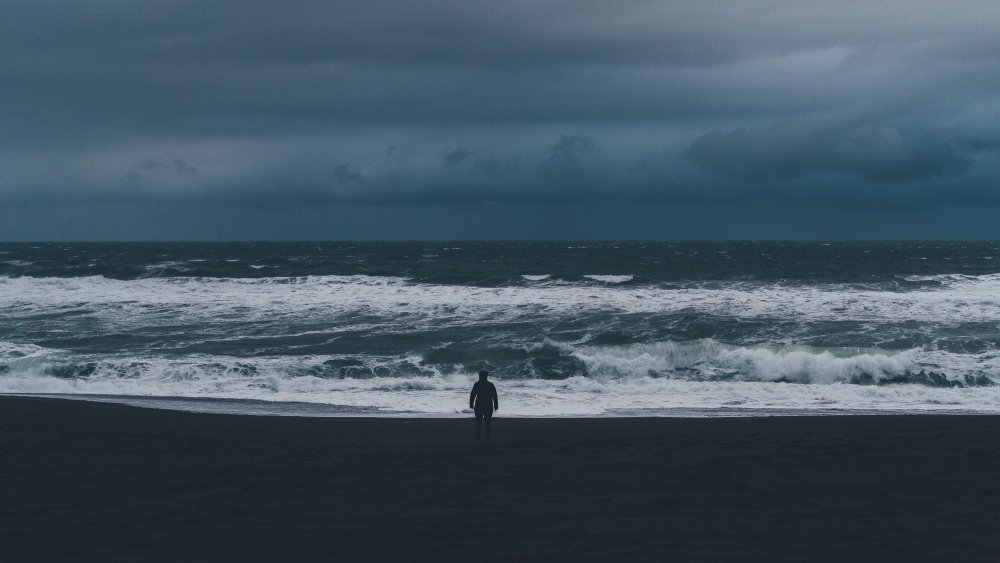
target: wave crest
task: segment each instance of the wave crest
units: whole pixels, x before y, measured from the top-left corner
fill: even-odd
[[[922,361],[923,349],[890,351],[873,348],[822,348],[807,346],[738,346],[721,343],[711,339],[693,341],[581,347],[571,352],[586,366],[588,376],[600,379],[647,377],[664,377],[689,380],[787,382],[822,384],[842,383],[861,384],[913,383],[935,386],[974,386],[993,385],[994,381],[984,373],[947,374],[928,370]]]
[[[620,284],[632,281],[635,277],[632,275],[585,275],[582,277],[595,281],[611,284]]]

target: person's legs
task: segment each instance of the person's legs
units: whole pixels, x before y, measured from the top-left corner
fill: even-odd
[[[477,442],[481,441],[481,429],[484,415],[482,411],[476,409],[475,416],[475,434]],[[487,434],[489,437],[489,426],[487,426]]]
[[[492,411],[488,411],[483,414],[485,420],[486,438],[487,442],[492,442],[491,420],[492,422]]]

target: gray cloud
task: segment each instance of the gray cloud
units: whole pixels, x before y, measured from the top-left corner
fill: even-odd
[[[450,152],[444,157],[445,166],[456,166],[464,161],[473,154],[472,152],[464,149],[457,149]]]
[[[969,139],[950,131],[908,130],[885,124],[853,124],[837,127],[821,126],[811,123],[791,123],[760,129],[738,129],[726,132],[714,131],[695,139],[686,154],[708,172],[715,172],[735,179],[756,182],[797,178],[814,174],[844,174],[868,182],[900,182],[936,177],[955,177],[967,172],[974,162],[974,148]]]
[[[661,209],[679,205],[704,205],[706,221],[714,221],[711,209],[751,203],[812,206],[816,209],[871,208],[906,235],[902,209],[997,206],[1000,165],[1000,14],[992,1],[967,0],[946,4],[922,0],[693,2],[517,1],[470,6],[465,2],[341,1],[53,2],[10,1],[0,6],[0,167],[0,205],[41,207],[106,204],[236,207],[269,211],[330,204],[374,208],[407,207],[426,215],[430,206],[522,206],[642,204]],[[609,217],[609,228],[630,232],[630,217]]]
[[[367,179],[360,173],[352,170],[348,164],[340,164],[333,168],[332,176],[336,183],[342,185],[366,186],[368,183]]]
[[[197,176],[197,170],[187,163],[182,160],[176,158],[162,161],[151,158],[145,158],[137,164],[138,168],[149,171],[161,170],[165,170],[179,174],[193,176]]]

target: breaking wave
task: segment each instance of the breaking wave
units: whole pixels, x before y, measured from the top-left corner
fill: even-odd
[[[591,280],[609,284],[620,284],[632,281],[635,277],[632,275],[586,275],[583,277]]]
[[[29,393],[237,399],[341,405],[387,411],[446,414],[461,412],[475,371],[489,368],[509,401],[506,413],[528,415],[595,415],[663,409],[809,409],[943,410],[1000,412],[1000,274],[901,275],[891,281],[839,283],[740,279],[651,283],[646,275],[569,275],[541,266],[517,270],[491,285],[427,283],[401,275],[315,275],[259,277],[202,277],[176,274],[202,262],[162,260],[133,278],[0,276],[0,393]],[[263,261],[245,260],[248,269],[265,265]]]
[[[0,277],[0,290],[4,295],[4,305],[19,313],[79,305],[109,308],[126,313],[135,306],[146,308],[168,307],[213,314],[239,306],[276,314],[297,314],[366,309],[386,316],[402,312],[419,315],[440,314],[443,310],[470,320],[486,314],[513,316],[527,309],[558,313],[586,309],[628,314],[668,313],[688,310],[732,317],[798,318],[804,320],[897,320],[943,322],[1000,322],[1000,275],[948,277],[932,281],[948,286],[914,291],[863,289],[846,285],[817,285],[755,284],[737,281],[703,287],[661,287],[654,285],[621,285],[632,276],[600,276],[603,285],[572,283],[495,287],[414,283],[402,277],[356,275],[253,278],[152,277],[133,280],[116,280],[98,276],[66,278]]]
[[[986,356],[971,360],[947,353],[914,349],[893,352],[876,349],[735,346],[709,340],[601,346],[543,342],[528,351],[542,357],[555,353],[564,357],[566,370],[556,378],[527,376],[515,369],[494,368],[494,377],[512,407],[504,410],[512,414],[547,416],[574,415],[602,415],[653,409],[765,409],[988,410],[1000,407],[1000,388],[990,374],[1000,373],[1000,359]],[[461,413],[475,371],[462,364],[434,364],[421,355],[376,357],[346,356],[293,356],[252,358],[200,355],[179,358],[147,357],[91,358],[35,346],[1,344],[0,349],[0,393],[22,393],[258,400],[376,408],[384,411],[437,414]],[[952,362],[952,370],[933,371],[944,362]]]
[[[1000,360],[987,355],[972,362],[958,355],[917,349],[890,351],[871,348],[818,348],[807,346],[734,346],[707,339],[698,341],[642,343],[619,346],[584,346],[572,353],[584,363],[588,376],[601,379],[631,377],[664,377],[693,380],[785,382],[809,384],[882,384],[909,383],[945,387],[968,386],[991,386],[997,383],[991,374],[1000,373]],[[936,371],[944,362],[951,363],[951,369]]]

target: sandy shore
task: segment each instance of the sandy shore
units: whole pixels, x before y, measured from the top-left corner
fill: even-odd
[[[491,449],[472,444],[472,420],[284,418],[196,414],[59,400],[0,397],[0,558],[4,561],[63,560],[193,561],[472,560],[619,560],[723,561],[768,560],[997,561],[1000,556],[1000,418],[967,416],[882,416],[728,419],[496,419],[497,442]]]

